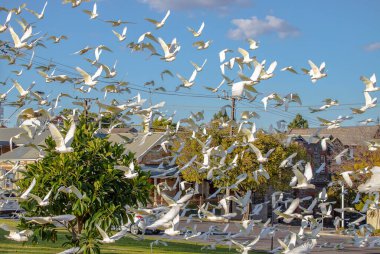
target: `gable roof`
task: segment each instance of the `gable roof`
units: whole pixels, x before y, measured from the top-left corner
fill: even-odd
[[[23,128],[19,128],[17,127],[15,128],[0,128],[0,141],[5,141],[9,143],[10,138],[15,136],[21,133],[26,132]],[[18,145],[16,146],[28,143],[29,141],[28,139],[22,136],[20,138],[12,140],[13,144]]]
[[[150,149],[159,144],[165,133],[160,132],[158,133],[153,133],[147,136],[146,133],[140,133],[136,134],[132,133],[126,133],[110,134],[108,140],[113,143],[117,143],[122,144],[126,150],[125,153],[130,152],[128,151],[135,153],[136,159],[140,162],[144,156],[150,151]],[[24,161],[37,160],[39,157],[39,151],[32,147],[26,146],[21,146],[1,155],[0,156],[0,161],[16,161],[20,160]],[[51,134],[49,131],[45,131],[40,135],[35,137],[34,142],[35,145],[39,145],[43,144],[46,137]],[[123,137],[133,140],[131,143],[127,143]],[[144,138],[146,136],[145,142],[141,143]]]
[[[138,130],[136,128],[132,127],[128,127],[126,128],[113,128],[111,131],[112,135],[114,133],[136,133],[134,134],[138,133]],[[98,131],[99,133],[107,135],[109,130],[108,128],[103,128]]]
[[[164,132],[154,132],[149,135],[145,133],[140,133],[136,134],[132,133],[119,133],[115,134],[111,133],[108,140],[111,142],[116,143],[123,144],[124,148],[126,149],[126,153],[130,151],[131,152],[135,153],[135,157],[139,163],[145,155],[155,146],[158,145],[163,138],[165,134]],[[133,139],[133,142],[130,143],[126,142],[124,138]],[[145,139],[144,143],[141,142]]]
[[[5,153],[0,156],[0,161],[33,161],[38,159],[39,158],[39,151],[36,149],[32,147],[28,146],[20,146],[16,148],[15,148],[11,151]],[[34,138],[33,143],[35,145],[42,145],[47,137],[50,133],[49,131],[45,131],[38,135]]]
[[[319,133],[319,137],[327,137],[331,136],[340,140],[344,145],[353,146],[361,145],[365,145],[365,141],[375,139],[379,133],[379,125],[374,126],[360,126],[342,127],[331,129],[323,128]],[[288,133],[288,135],[299,135],[304,137],[312,135],[317,132],[318,128],[310,128],[308,129],[291,129]]]

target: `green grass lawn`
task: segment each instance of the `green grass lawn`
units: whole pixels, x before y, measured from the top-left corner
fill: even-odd
[[[123,238],[113,244],[102,244],[101,249],[102,253],[176,253],[180,254],[201,253],[237,253],[235,249],[228,250],[228,247],[218,246],[216,250],[200,250],[203,244],[192,241],[193,242],[182,240],[165,240],[168,244],[168,246],[153,246],[153,252],[151,252],[149,243],[157,239],[157,237],[149,236],[145,236],[145,240],[136,240],[126,237]],[[21,243],[9,240],[4,237],[7,233],[7,232],[0,229],[0,253],[39,253],[43,254],[52,253],[57,253],[64,250],[62,244],[65,240],[64,232],[58,232],[58,240],[56,243],[46,242],[42,242],[34,246],[31,242]],[[17,222],[12,220],[0,219],[0,224],[3,223],[16,226]]]

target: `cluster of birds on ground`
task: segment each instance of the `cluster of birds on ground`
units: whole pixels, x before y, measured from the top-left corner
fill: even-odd
[[[172,155],[161,159],[157,178],[163,179],[169,177],[177,180],[171,186],[165,181],[156,185],[156,191],[168,205],[153,208],[141,207],[125,207],[128,213],[150,216],[155,218],[154,222],[146,227],[147,230],[163,229],[166,236],[182,235],[186,239],[203,239],[213,243],[202,248],[215,249],[217,244],[235,245],[240,252],[247,253],[262,239],[273,236],[282,229],[270,219],[266,221],[248,219],[235,223],[239,231],[231,234],[227,226],[221,230],[215,223],[205,232],[197,232],[197,226],[180,228],[179,223],[182,217],[187,217],[187,224],[194,220],[217,222],[225,222],[237,216],[236,212],[230,212],[231,202],[235,203],[238,213],[258,216],[264,207],[270,203],[278,219],[282,218],[285,224],[297,220],[301,225],[298,232],[287,231],[287,237],[278,240],[279,245],[271,253],[308,253],[315,247],[325,218],[332,218],[333,202],[329,201],[325,188],[314,197],[286,198],[286,193],[276,191],[272,195],[272,200],[262,203],[252,204],[252,192],[248,191],[242,196],[238,195],[239,184],[250,177],[257,181],[271,178],[265,168],[274,149],[269,150],[265,155],[254,143],[258,131],[252,119],[260,117],[255,111],[243,111],[240,121],[218,119],[219,129],[228,129],[232,127],[244,136],[243,141],[236,141],[227,149],[211,146],[212,138],[208,133],[204,123],[204,112],[191,113],[190,117],[178,121],[174,129],[167,128],[163,134],[162,149]],[[101,55],[103,51],[113,52],[107,45],[87,46],[73,53],[82,56],[93,50],[95,59],[85,58],[95,70],[90,72],[79,66],[75,67],[75,73],[62,73],[53,62],[45,65],[34,63],[35,51],[40,47],[46,47],[46,42],[60,43],[69,38],[64,35],[40,36],[32,31],[39,20],[45,19],[46,1],[39,13],[27,8],[26,4],[10,9],[0,6],[0,13],[7,12],[6,20],[0,27],[0,34],[9,33],[10,39],[0,41],[2,59],[13,65],[23,62],[21,71],[13,71],[12,87],[0,95],[0,100],[21,109],[17,117],[17,123],[24,131],[10,139],[10,148],[16,139],[24,138],[30,141],[24,145],[38,149],[42,158],[43,152],[32,141],[48,129],[56,143],[56,151],[60,153],[73,153],[72,144],[76,128],[75,119],[77,110],[73,110],[71,127],[64,136],[54,121],[61,102],[64,98],[87,110],[90,106],[68,93],[59,93],[53,100],[43,92],[33,89],[37,83],[33,82],[27,87],[16,80],[27,71],[36,70],[46,83],[73,84],[76,91],[87,94],[105,84],[101,89],[104,94],[104,101],[95,100],[101,114],[112,114],[118,120],[107,130],[108,134],[121,123],[127,125],[133,115],[142,118],[144,125],[150,127],[155,118],[172,120],[174,116],[161,112],[166,102],[144,106],[147,101],[138,94],[124,103],[114,100],[110,103],[105,102],[107,94],[131,92],[127,82],[115,79],[117,62],[111,67],[101,62]],[[237,48],[238,56],[227,59],[227,54],[232,54],[234,50],[226,48],[220,51],[219,56],[222,81],[217,87],[204,87],[213,93],[218,93],[223,85],[229,85],[233,98],[254,101],[257,97],[256,85],[275,76],[277,61],[267,64],[266,60],[260,61],[250,53],[259,48],[259,42],[249,38],[247,49]],[[244,172],[238,176],[235,183],[219,189],[209,196],[209,200],[224,192],[217,205],[207,202],[196,209],[188,208],[189,201],[199,192],[199,185],[181,180],[181,173],[190,167],[207,174],[207,180],[212,181],[221,177],[230,170],[238,166],[239,154],[230,161],[226,159],[238,146],[256,155],[259,166],[251,176]],[[357,196],[353,204],[360,203],[362,193],[370,195],[360,212],[351,207],[334,210],[339,213],[356,213],[361,217],[349,223],[345,232],[353,236],[351,243],[358,247],[380,247],[380,238],[372,237],[374,227],[363,223],[369,210],[379,209],[379,187],[372,178],[357,188]],[[166,62],[174,62],[182,47],[174,37],[170,43],[148,31],[127,45],[133,52],[145,52]],[[289,184],[294,189],[315,189],[313,177],[325,171],[325,163],[315,170],[307,161],[293,161],[297,154],[293,154],[281,162],[279,168],[292,170],[294,176]],[[377,100],[370,95],[380,89],[376,85],[376,77],[374,73],[370,78],[360,77],[365,86],[364,92],[365,104],[359,108],[351,108],[353,115],[341,116],[333,120],[318,118],[325,128],[339,128],[343,122],[376,106]],[[173,151],[173,143],[181,139],[178,134],[181,126],[185,126],[192,134],[191,139],[195,139],[202,147],[202,162],[198,162],[196,155],[182,166],[176,164],[178,157],[183,151],[184,145]],[[34,199],[40,206],[46,206],[55,195],[75,195],[79,200],[85,195],[74,186],[61,186],[57,193],[48,192],[42,199],[32,193],[36,183],[35,178],[27,190],[17,195],[16,200]],[[270,102],[274,102],[273,107],[283,107],[287,111],[290,103],[302,104],[300,96],[295,92],[284,95],[272,93],[260,99],[266,111]],[[132,22],[121,20],[100,20],[97,8],[96,2],[91,9],[82,10],[92,20],[104,21],[113,27],[112,32],[120,43],[127,39],[127,25],[120,32],[118,27]],[[194,87],[196,79],[207,63],[206,58],[201,65],[191,62],[193,69],[189,78],[177,74],[180,84],[175,90]],[[366,169],[359,171],[346,171],[341,174],[343,180],[329,183],[333,185],[353,187],[352,179],[369,174],[378,175],[376,169]],[[301,72],[309,76],[312,83],[327,77],[325,62],[318,66],[309,59],[309,68],[302,68]],[[65,214],[57,216],[24,218],[31,223],[45,224],[52,223],[65,223],[74,219],[74,215]],[[17,241],[27,241],[33,232],[26,230],[20,231],[2,223],[1,228],[9,232],[7,238]],[[111,237],[100,226],[96,225],[103,243],[113,243],[129,233],[128,229],[124,228]],[[163,28],[170,18],[171,11],[167,11],[162,20],[146,19],[157,31]],[[327,98],[319,108],[310,108],[311,113],[323,111],[340,104],[335,99]],[[335,164],[340,165],[343,159],[349,160],[353,158],[353,149],[344,149],[335,156]],[[116,165],[115,169],[124,171],[124,177],[131,179],[138,177],[132,162],[128,167]],[[192,46],[201,52],[212,46],[212,40],[196,40]],[[330,144],[328,138],[320,136],[318,131],[311,136],[319,139],[323,152]],[[202,35],[205,25],[203,21],[198,29],[187,27],[195,39]],[[227,70],[233,70],[237,65],[239,73],[240,82],[227,76]],[[20,163],[15,163],[10,171],[1,176],[1,180],[21,169]],[[74,8],[89,0],[63,0]],[[23,15],[26,10],[38,20],[28,24]],[[368,149],[375,152],[380,146],[375,141],[368,141]],[[17,100],[13,102],[6,100],[13,89],[17,90]],[[274,128],[269,132],[284,131],[285,121],[278,121],[278,129]],[[299,74],[293,66],[285,66],[280,71]],[[175,75],[167,68],[161,72],[161,79]],[[343,248],[343,244],[335,245],[323,242],[320,247]],[[11,24],[14,19],[20,25],[21,31],[17,33]],[[252,241],[241,242],[238,237],[254,237]],[[151,247],[160,244],[167,245],[164,241],[158,240],[151,243]],[[339,227],[341,218],[337,216],[334,221],[334,226]],[[148,130],[139,145],[143,144],[145,140],[152,132]],[[79,249],[73,248],[62,253],[77,253]],[[166,92],[166,87],[158,87],[154,91]],[[156,85],[153,80],[145,83],[147,87]],[[254,228],[261,229],[258,235],[252,235]],[[367,119],[360,122],[367,124],[375,120]],[[229,106],[223,106],[220,111],[224,113]],[[179,190],[173,197],[167,193]],[[291,137],[284,145],[291,143]],[[253,74],[243,74],[247,70]],[[36,106],[24,107],[32,103]],[[4,87],[9,83],[3,82]]]

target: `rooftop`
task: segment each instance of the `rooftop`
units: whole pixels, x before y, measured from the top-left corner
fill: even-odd
[[[151,133],[149,136],[145,133],[113,133],[109,135],[109,141],[116,143],[122,144],[126,150],[126,153],[130,151],[134,153],[137,160],[141,161],[142,157],[152,148],[158,144],[159,144],[164,135],[163,131],[159,133]],[[39,158],[39,151],[33,147],[27,146],[23,146],[22,145],[0,156],[0,161],[35,160]],[[36,145],[41,145],[50,133],[48,130],[39,135],[36,136],[33,143]],[[12,135],[18,131],[16,130],[12,130],[13,132],[7,130],[7,135]],[[3,132],[4,129],[0,129],[0,136],[6,136]],[[18,128],[11,128],[14,129],[20,129]]]
[[[361,145],[365,145],[365,141],[379,138],[380,134],[380,128],[379,124],[374,126],[361,126],[343,127],[332,129],[323,128],[319,133],[319,137],[327,137],[332,136],[333,138],[337,138],[345,145],[354,146]],[[288,131],[288,135],[299,135],[305,137],[310,136],[317,132],[318,128],[310,128],[308,129],[292,129]]]

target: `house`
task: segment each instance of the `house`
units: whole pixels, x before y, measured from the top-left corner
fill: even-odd
[[[116,143],[123,144],[126,153],[130,151],[133,152],[138,163],[144,171],[149,171],[153,175],[157,174],[158,167],[160,163],[159,159],[167,155],[165,154],[160,145],[164,137],[164,132],[154,133],[137,133],[133,130],[133,132],[123,133],[122,130],[114,129],[112,133],[108,135],[109,141]],[[14,140],[13,148],[11,151],[9,144],[9,139],[14,136],[25,131],[21,128],[0,128],[0,145],[3,145],[0,150],[0,175],[11,169],[12,165],[7,162],[13,162],[20,161],[21,165],[25,165],[34,162],[40,158],[40,152],[36,149],[30,146],[28,146],[29,140],[22,138]],[[17,172],[16,175],[8,177],[0,181],[0,187],[7,189],[15,188],[12,183],[14,179],[18,179],[20,176]],[[50,133],[48,130],[35,137],[33,141],[33,145],[42,145]],[[124,131],[131,130],[129,129],[124,129]],[[103,134],[105,138],[107,135]]]
[[[12,137],[12,148],[28,143],[28,139],[24,136],[19,134],[25,133],[26,131],[22,128],[0,128],[0,140],[1,144],[0,149],[0,155],[5,153],[11,150],[10,144],[10,140]],[[20,138],[16,138],[17,135],[20,135]]]
[[[346,148],[350,148],[354,151],[358,146],[367,146],[366,141],[380,138],[380,125],[374,126],[359,126],[343,127],[331,129],[324,128],[319,130],[317,128],[301,129],[292,129],[288,131],[288,137],[292,138],[294,142],[301,144],[307,150],[307,161],[310,161],[313,169],[316,170],[325,162],[325,169],[319,174],[314,174],[314,177],[311,182],[316,186],[316,191],[320,191],[324,187],[330,182],[332,173],[340,169],[340,165],[337,165],[334,161],[335,156]],[[327,149],[323,151],[320,138],[330,138],[328,143],[327,141]],[[315,195],[315,191],[307,190],[306,193],[302,193],[301,196],[311,195]],[[318,132],[319,139],[314,136]]]
[[[308,152],[310,159],[318,165],[318,161],[326,162],[326,165],[331,164],[331,158],[333,157],[345,148],[349,148],[353,150],[357,147],[363,146],[367,146],[366,140],[367,141],[380,139],[380,128],[379,124],[374,126],[357,126],[343,127],[331,129],[323,128],[318,133],[318,137],[323,138],[328,137],[329,139],[327,152],[321,151],[320,139],[314,137],[314,133],[317,133],[318,129],[317,128],[303,129],[292,129],[288,132],[288,136],[292,136],[294,140],[298,141],[304,140],[302,143]]]
[[[342,127],[330,129],[324,128],[319,131],[318,135],[321,137],[327,137],[331,136],[340,140],[345,146],[349,147],[362,146],[366,146],[365,140],[366,141],[380,138],[380,125],[375,125],[373,126],[358,126]],[[307,129],[292,129],[288,131],[288,135],[300,136],[304,136],[309,137],[316,133],[318,129],[316,128],[311,128]]]
[[[14,137],[18,135],[26,132],[23,128],[0,128],[0,145],[1,143],[0,152],[0,176],[4,174],[12,168],[12,164],[7,162],[13,162],[20,161],[22,166],[35,161],[39,156],[39,152],[35,149],[29,146],[30,140],[22,134],[18,139]],[[0,187],[3,189],[12,189],[15,187],[12,180],[19,178],[19,173],[16,173],[16,175],[9,175],[0,182]],[[46,137],[48,133],[46,131],[41,133],[41,135],[37,135],[33,141],[33,144],[42,144]],[[12,143],[10,143],[11,137],[12,139]]]

